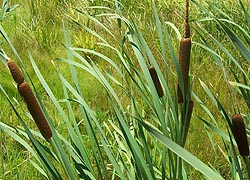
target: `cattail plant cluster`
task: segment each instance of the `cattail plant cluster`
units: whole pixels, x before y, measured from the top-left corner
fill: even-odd
[[[7,64],[10,71],[14,80],[17,84],[17,87],[20,94],[23,98],[27,106],[27,107],[35,122],[42,135],[47,139],[49,139],[52,137],[52,133],[51,129],[48,124],[44,114],[41,109],[40,105],[39,105],[35,96],[33,92],[28,83],[24,81],[24,79],[23,75],[21,71],[14,61],[10,60],[11,59],[6,56]]]
[[[190,97],[189,76],[190,59],[191,47],[190,29],[189,22],[189,0],[186,0],[186,6],[185,19],[184,26],[185,24],[184,30],[184,34],[180,41],[179,52],[179,64],[182,77],[182,79],[179,79],[178,87],[177,89],[178,103],[183,103],[182,114],[182,122],[184,127],[183,132],[183,137],[182,146],[184,146],[188,132],[194,104]],[[180,83],[182,83],[183,81],[183,92],[181,89]]]
[[[150,74],[152,79],[157,92],[159,97],[163,97],[164,95],[163,89],[158,77],[157,73],[154,67],[152,66],[150,66],[149,69]]]
[[[249,147],[247,139],[246,131],[244,121],[241,115],[240,114],[236,114],[232,116],[232,127],[233,135],[237,144],[239,152],[241,156],[249,156]]]

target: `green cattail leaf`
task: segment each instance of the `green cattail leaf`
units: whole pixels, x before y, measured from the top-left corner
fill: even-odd
[[[143,155],[139,146],[137,142],[131,134],[129,129],[122,114],[121,114],[117,108],[117,106],[111,100],[111,102],[117,118],[121,127],[121,129],[127,142],[128,143],[134,159],[136,164],[136,167],[143,178],[144,179],[153,179],[147,164],[146,163],[144,159]]]
[[[82,135],[76,121],[75,113],[73,112],[73,108],[71,105],[70,101],[66,101],[66,103],[74,128],[75,129],[78,140],[72,140],[75,141],[75,145],[78,150],[79,154],[84,160],[84,164],[86,164],[88,170],[94,175],[94,171],[90,161],[90,159],[85,146],[81,140]],[[96,154],[97,151],[96,148],[99,149],[98,141],[97,143],[94,132],[91,129],[90,125],[86,117],[85,111],[83,107],[81,105],[80,108],[84,121],[85,119],[85,124],[86,130],[90,138],[91,144],[92,149],[94,154],[94,156],[97,160],[97,156],[99,157],[102,162],[103,160],[102,156],[99,152],[99,155]],[[65,23],[63,27],[64,31],[64,37],[65,41],[67,56],[68,60],[75,62],[74,59],[75,58],[70,48],[67,48],[72,46],[71,40],[70,33],[67,20]],[[78,75],[75,67],[73,64],[69,64],[69,66],[71,74],[72,79],[77,90],[80,95],[82,96],[82,92],[79,84]],[[66,88],[62,82],[64,93],[65,99],[69,99],[69,96]],[[97,166],[98,172],[102,175],[100,168],[100,166],[99,161],[95,161],[97,162]],[[60,69],[58,69],[58,74],[61,74]],[[104,165],[103,168],[106,173],[105,167]]]
[[[242,1],[243,0],[239,0],[240,4],[245,16],[245,20],[248,26],[249,28],[250,26],[250,16],[249,12],[245,7],[245,6]]]
[[[49,180],[49,178],[45,171],[36,163],[30,159],[29,162],[30,160],[30,162],[33,166],[35,168],[47,179]]]
[[[242,39],[239,39],[235,33],[228,27],[223,23],[222,23],[219,21],[220,24],[227,34],[231,40],[241,53],[243,57],[247,60],[248,63],[250,63],[250,51],[241,40]]]
[[[79,104],[83,105],[87,113],[87,118],[88,118],[94,121],[94,122],[97,127],[98,131],[101,141],[102,144],[104,149],[105,149],[105,152],[109,159],[112,163],[114,167],[119,175],[121,179],[126,179],[124,175],[124,174],[120,168],[120,167],[115,157],[114,156],[112,151],[110,150],[107,142],[108,142],[107,138],[99,122],[95,116],[94,113],[87,104],[82,97],[78,93],[66,80],[61,74],[60,76],[61,80],[71,93],[78,99],[73,101],[80,103]]]
[[[91,16],[85,12],[84,12],[79,9],[74,9],[81,14],[82,14],[88,18],[90,20],[95,23],[108,33],[115,41],[116,39],[116,38],[110,30],[102,23],[96,18],[92,16]]]
[[[218,126],[217,122],[211,111],[209,110],[208,106],[206,106],[204,102],[195,94],[197,93],[192,92],[192,96],[196,101],[202,108],[207,114],[216,126]]]
[[[87,49],[81,48],[72,48],[73,51],[79,51],[81,52],[90,53],[106,61],[115,68],[115,69],[119,74],[121,77],[123,74],[121,70],[115,62],[111,59],[103,54],[98,52],[94,50]]]
[[[220,20],[215,18],[213,14],[203,6],[195,0],[192,0],[199,8],[209,16],[218,24],[220,25],[231,40],[241,53],[244,58],[245,58],[247,62],[250,62],[250,51],[242,41],[240,38],[238,38],[236,34],[227,26]],[[247,34],[247,36],[243,34],[245,38],[246,37],[250,35]],[[248,42],[249,42],[249,38],[246,38]],[[226,20],[229,21],[231,20]],[[242,29],[241,27],[240,29]]]
[[[149,148],[146,138],[146,135],[143,130],[142,126],[139,123],[138,127],[139,131],[139,137],[143,145],[143,147],[145,151],[147,164],[148,164],[153,179],[156,179],[154,171],[154,167],[153,163],[152,154],[150,150],[150,146]],[[140,113],[138,111],[135,100],[133,99],[131,99],[132,103],[132,106],[134,110],[135,115],[134,113],[134,115],[136,118],[137,119],[143,119],[140,115]],[[163,159],[162,165],[163,163],[163,168],[162,177],[163,177],[167,176],[165,175],[166,167],[166,163],[167,163],[165,159]]]
[[[209,98],[210,98],[221,114],[226,120],[231,130],[232,128],[232,126],[231,121],[227,113],[224,108],[220,102],[216,97],[207,86],[204,82],[199,79],[201,85],[204,90],[207,94]]]
[[[206,178],[206,179],[215,180],[224,180],[224,178],[217,172],[213,170],[201,161],[200,160],[185,149],[168,138],[162,134],[157,130],[146,123],[141,121],[138,121],[147,131],[155,137],[164,145],[180,157],[192,166],[203,174]]]
[[[106,44],[108,44],[108,42],[101,36],[97,33],[91,29],[85,26],[78,22],[73,20],[74,23],[78,25],[78,26],[82,28],[86,31],[94,36]]]
[[[230,142],[230,138],[228,134],[227,134],[217,127],[213,125],[209,122],[207,121],[203,118],[198,116],[198,117],[203,123],[207,125],[207,127],[208,127],[216,133],[221,137],[227,141]],[[235,146],[236,144],[236,143],[233,139],[232,141]]]
[[[176,34],[176,39],[179,40],[180,40],[182,36],[179,30],[174,23],[173,23],[169,21],[168,21],[166,22],[165,23],[165,24],[172,28]]]
[[[235,26],[244,37],[245,41],[249,44],[247,45],[250,45],[250,35],[248,31],[246,31],[248,30],[244,28],[238,24],[236,22],[225,19],[218,19],[219,21],[229,23],[231,25]]]
[[[240,83],[240,81],[238,77],[238,73],[235,72],[234,68],[230,68],[232,73],[233,73],[234,77],[234,80],[235,78],[236,82],[231,82],[229,81],[230,84],[234,87],[238,87],[240,91],[240,92],[244,99],[249,109],[250,109],[250,88],[247,88],[250,86],[247,86],[248,82],[248,77],[245,76],[245,74],[243,74],[244,82],[244,84]],[[236,83],[238,84],[235,84]]]
[[[229,59],[232,63],[233,62],[238,69],[242,71],[241,72],[245,75],[244,76],[248,77],[242,66],[233,56],[228,49],[227,49],[215,38],[204,29],[205,28],[200,27],[199,29],[201,30],[208,35],[209,39],[212,40],[213,43],[221,50],[222,50],[223,54],[224,52],[225,54]],[[224,64],[219,63],[220,66],[223,67],[222,65]],[[211,52],[210,50],[209,52]],[[224,69],[223,71],[225,71]]]
[[[232,86],[242,88],[248,90],[250,90],[250,86],[248,86],[248,85],[237,82],[229,81],[229,82]]]
[[[0,129],[4,132],[6,133],[16,141],[18,142],[30,152],[35,159],[39,162],[40,162],[40,160],[37,155],[33,148],[22,138],[16,133],[17,131],[18,133],[19,129],[15,129],[12,127],[8,125],[1,122],[0,123]]]
[[[167,58],[167,54],[164,40],[164,36],[163,34],[161,22],[157,11],[156,6],[154,2],[154,0],[152,2],[153,6],[152,4],[154,12],[154,13],[156,24],[157,31],[160,43],[161,49],[161,54],[166,65]]]

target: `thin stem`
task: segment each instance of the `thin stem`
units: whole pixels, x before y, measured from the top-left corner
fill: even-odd
[[[185,38],[190,38],[190,33],[189,18],[189,0],[186,0],[186,7],[185,22],[184,37]]]

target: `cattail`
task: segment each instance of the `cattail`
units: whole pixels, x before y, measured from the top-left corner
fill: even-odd
[[[243,156],[249,156],[249,148],[247,138],[246,131],[243,118],[242,117],[240,114],[235,114],[234,116],[233,114],[232,121],[233,135],[236,141],[240,155]]]
[[[28,109],[32,116],[37,126],[41,133],[46,139],[50,139],[52,136],[52,132],[47,122],[43,112],[42,112],[41,108],[38,103],[28,83],[26,82],[22,82],[24,83],[18,84],[18,90],[20,94],[23,98],[26,104]]]
[[[193,100],[190,100],[188,106],[188,110],[186,120],[185,131],[184,132],[183,147],[185,144],[186,140],[190,124],[192,114],[193,108],[194,105]]]
[[[189,38],[182,38],[180,42],[179,60],[179,63],[182,76],[184,85],[184,98],[182,95],[181,90],[179,84],[178,87],[178,101],[179,103],[183,102],[187,94],[188,89],[188,78],[190,62],[190,58],[191,44],[191,39]]]
[[[159,97],[163,97],[164,95],[164,93],[160,82],[156,71],[154,67],[152,65],[150,68],[149,66],[149,71],[155,87]]]
[[[22,83],[24,80],[24,78],[21,71],[14,61],[10,60],[7,60],[8,67],[10,71],[15,82],[18,84]]]
[[[182,103],[186,98],[188,89],[188,77],[190,62],[191,41],[190,35],[189,16],[189,0],[186,0],[186,11],[185,22],[184,35],[181,39],[180,43],[179,56],[179,63],[182,76],[184,85],[184,97],[181,91],[179,83],[178,85],[177,93],[178,97],[178,103]],[[179,82],[181,82],[180,79]]]

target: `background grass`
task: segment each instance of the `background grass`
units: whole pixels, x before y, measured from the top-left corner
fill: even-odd
[[[10,1],[11,5],[17,3],[21,5],[12,13],[8,15],[2,24],[18,52],[24,61],[26,67],[34,82],[37,89],[46,105],[48,112],[53,118],[56,125],[59,130],[62,122],[42,88],[31,67],[28,55],[28,51],[30,51],[41,71],[55,94],[59,99],[63,93],[60,81],[50,60],[60,57],[66,57],[65,50],[62,44],[63,40],[62,22],[65,14],[70,19],[74,19],[88,26],[94,26],[88,20],[78,16],[75,12],[73,8],[83,8],[92,5],[103,5],[104,1],[86,1],[84,2],[75,0],[65,3],[59,0],[50,1],[46,0],[26,0],[24,1]],[[199,84],[198,77],[202,77],[202,79],[217,96],[230,114],[234,114],[230,99],[231,97],[238,98],[236,94],[232,95],[230,91],[224,91],[227,84],[221,70],[214,62],[211,56],[205,51],[193,45],[192,52],[192,59],[191,72],[192,72],[194,92],[199,92],[199,95],[210,110],[214,112],[215,117],[220,127],[225,129],[225,123],[214,105],[210,102]],[[28,159],[32,158],[28,152],[21,146],[4,133],[0,131],[0,154],[1,169],[0,173],[3,179],[37,179],[42,178],[29,163]],[[186,148],[192,153],[207,164],[211,164],[215,167],[219,167],[224,177],[230,179],[227,166],[224,159],[218,150],[219,155],[215,156],[209,141],[206,131],[202,122],[194,115],[191,124],[190,132],[188,136]],[[129,1],[121,1],[124,6],[122,12],[125,17],[130,16],[134,17],[137,24],[148,42],[151,48],[156,50],[154,53],[158,54],[159,47],[154,20],[152,7],[149,0]],[[97,82],[82,71],[80,77],[84,95],[83,95],[91,106],[96,112],[100,120],[105,120],[108,114],[106,107],[107,105],[105,92]],[[158,11],[165,21],[169,21],[175,24],[178,29],[183,33],[184,8],[184,2],[180,1],[161,1],[157,3]],[[73,45],[79,47],[95,49],[100,48],[96,46],[94,37],[90,34],[74,25],[71,26]],[[217,7],[223,9],[240,25],[249,29],[244,21],[241,20],[243,15],[238,2],[234,1],[212,1]],[[19,125],[13,111],[10,111],[9,105],[4,96],[0,95],[0,103],[2,108],[0,112],[0,121],[15,126]],[[21,100],[16,90],[15,86],[10,83],[11,76],[3,64],[0,67],[0,79],[1,83],[8,91],[9,96]],[[217,31],[216,25],[209,23],[203,25],[207,31],[222,42],[227,42],[228,40],[225,35]],[[192,21],[202,16],[195,5],[191,4],[190,16]],[[219,137],[212,133],[217,150],[223,146],[222,142]],[[194,114],[207,118],[204,112],[199,106],[195,106],[194,110]],[[193,41],[199,41],[200,39],[196,32],[192,31]],[[99,66],[105,66],[104,62],[100,61],[94,57],[90,57],[97,62]],[[178,39],[174,39],[174,47],[177,51],[179,44]],[[10,51],[4,42],[1,46],[9,54]],[[200,179],[199,174],[193,171],[193,179]],[[170,80],[174,84],[175,73],[170,75]],[[61,66],[61,71],[68,72],[68,67]],[[95,10],[89,10],[89,14],[96,13]],[[105,50],[99,49],[104,54],[109,54]],[[244,0],[245,4],[249,7],[247,0]],[[114,26],[114,32],[119,33]],[[91,54],[84,54],[87,58]],[[243,106],[242,112],[246,111]],[[241,99],[238,104],[244,101]],[[195,27],[195,22],[191,26]],[[227,46],[233,50],[232,46]],[[223,16],[221,13],[217,16]]]

